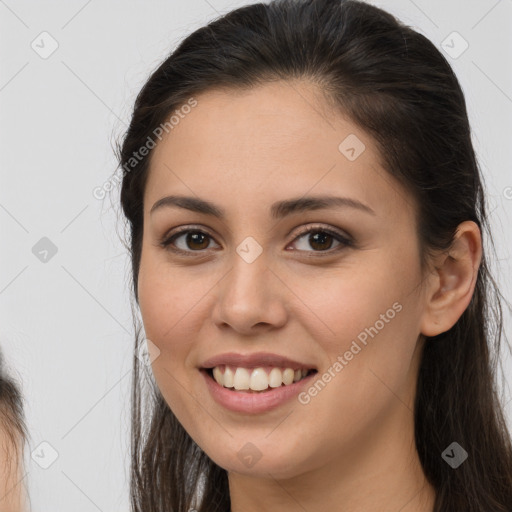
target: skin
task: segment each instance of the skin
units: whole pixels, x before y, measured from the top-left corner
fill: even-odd
[[[469,221],[460,225],[452,253],[437,255],[428,273],[421,273],[414,204],[406,191],[382,168],[380,155],[371,137],[342,114],[333,114],[318,90],[306,83],[276,82],[242,92],[212,90],[195,97],[199,104],[155,147],[144,197],[144,236],[138,285],[139,301],[146,336],[160,350],[151,367],[163,396],[187,432],[214,462],[228,471],[232,512],[320,510],[417,512],[433,510],[434,490],[425,479],[414,444],[413,405],[420,352],[425,337],[449,330],[466,308],[473,292],[481,256],[481,239],[477,225]],[[316,366],[321,376],[366,328],[374,325],[396,301],[403,307],[306,406],[294,399],[272,411],[254,415],[227,411],[212,400],[198,368],[205,359],[224,352],[274,352]],[[280,200],[326,194],[352,197],[371,207],[375,215],[347,207],[303,212],[275,221],[269,215],[270,204]],[[149,211],[156,201],[173,193],[208,199],[227,211],[225,220],[175,207]],[[194,241],[183,235],[173,243],[191,256],[180,256],[158,244],[178,226],[197,227],[210,236]],[[315,243],[308,234],[299,236],[299,229],[319,226],[349,235],[355,245],[346,247],[330,237]],[[355,134],[367,148],[352,162],[337,147],[350,134]],[[250,235],[262,247],[262,254],[249,265],[235,250]],[[262,456],[251,468],[243,464],[237,454],[248,441],[255,445]]]
[[[17,440],[18,446],[13,446],[13,441],[6,430],[9,426],[4,425],[0,420],[0,510],[3,512],[27,512],[27,505],[25,489],[23,485],[23,481],[22,469],[20,461],[21,457],[15,448],[21,449],[19,440]],[[0,418],[3,412],[0,411]],[[0,407],[4,407],[1,403]]]

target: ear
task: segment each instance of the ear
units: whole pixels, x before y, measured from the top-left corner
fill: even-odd
[[[458,226],[454,240],[449,250],[436,257],[434,264],[434,270],[429,278],[426,290],[424,311],[421,322],[421,333],[429,337],[437,335],[447,331],[455,324],[470,303],[474,290],[482,255],[482,246],[481,233],[477,224],[472,221],[464,221]]]

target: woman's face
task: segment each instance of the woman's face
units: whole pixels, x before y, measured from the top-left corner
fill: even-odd
[[[355,459],[356,453],[399,428],[400,437],[413,430],[412,415],[424,298],[414,208],[411,198],[382,167],[373,139],[353,123],[331,112],[311,86],[278,82],[243,92],[209,92],[195,97],[197,103],[155,147],[144,197],[144,232],[138,287],[139,300],[146,336],[160,350],[152,365],[155,379],[167,403],[192,438],[220,467],[240,473],[287,478],[327,465]],[[268,353],[295,361],[304,369],[317,369],[317,373],[293,384],[293,390],[272,380],[282,375],[273,368],[294,365],[260,358],[248,363],[226,359],[226,353],[245,355]],[[217,355],[221,375],[226,361],[239,388],[258,366],[252,384],[266,386],[267,377],[277,386],[256,393],[219,387],[203,369]],[[151,211],[156,202],[172,194],[212,203],[222,216],[178,206],[167,200]],[[314,199],[328,196],[348,199],[313,209]],[[193,232],[178,235],[166,248],[162,244],[181,228]],[[299,206],[287,208],[296,200]]]

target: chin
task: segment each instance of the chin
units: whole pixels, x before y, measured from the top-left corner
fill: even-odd
[[[276,439],[273,445],[270,439],[258,441],[238,440],[233,442],[237,449],[234,449],[230,446],[221,447],[217,446],[212,450],[207,452],[208,456],[219,466],[229,472],[251,476],[264,478],[289,479],[309,470],[307,462],[303,456],[304,446],[288,446]],[[300,460],[296,457],[302,453]],[[231,456],[227,455],[231,452]]]

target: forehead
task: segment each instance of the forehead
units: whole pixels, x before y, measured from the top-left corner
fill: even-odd
[[[179,193],[210,198],[222,197],[236,208],[253,203],[270,202],[288,197],[339,192],[388,210],[392,204],[398,206],[395,195],[404,197],[404,192],[381,167],[379,153],[373,140],[364,131],[341,114],[333,112],[317,88],[303,83],[275,82],[247,90],[214,90],[195,96],[197,105],[184,114],[153,151],[145,195],[145,211],[149,210],[154,202],[167,193]],[[355,148],[356,158],[345,150]]]

